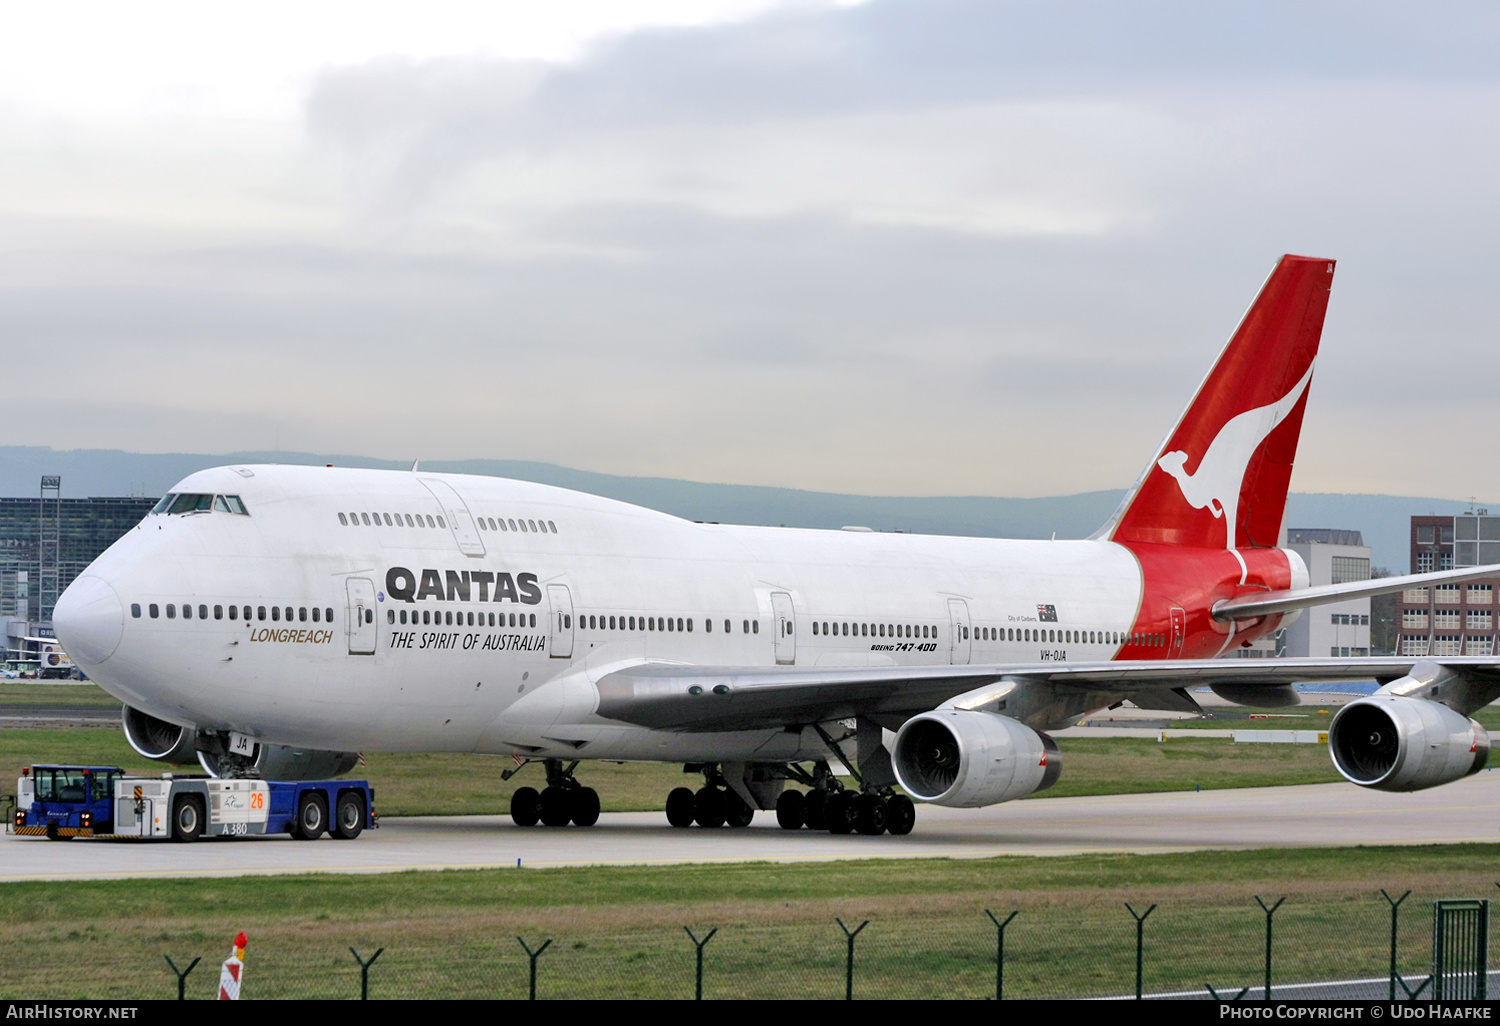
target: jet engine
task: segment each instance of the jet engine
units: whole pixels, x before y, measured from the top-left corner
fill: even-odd
[[[979,807],[1020,798],[1053,785],[1060,776],[1063,759],[1054,739],[1008,717],[976,710],[940,709],[911,718],[901,728],[894,742],[893,765],[897,780],[914,800],[956,807]]]
[[[254,756],[248,757],[199,750],[197,754],[198,763],[213,777],[257,777],[262,779],[290,781],[331,779],[348,772],[358,764],[358,753],[308,749],[262,743],[255,746]]]
[[[122,710],[122,723],[125,736],[130,747],[143,757],[178,765],[194,761],[196,757],[195,745],[196,729],[164,721],[125,704]]]
[[[123,728],[128,743],[142,757],[177,765],[197,763],[213,777],[252,777],[289,781],[331,779],[351,771],[358,764],[358,753],[305,749],[273,744],[257,744],[251,757],[230,754],[225,750],[222,735],[164,721],[127,705],[123,707]]]
[[[1404,696],[1379,694],[1349,703],[1334,718],[1329,729],[1329,751],[1336,767],[1347,780],[1360,785],[1386,791],[1412,791],[1454,781],[1481,770],[1488,760],[1490,745],[1487,733],[1479,723],[1435,701]]]

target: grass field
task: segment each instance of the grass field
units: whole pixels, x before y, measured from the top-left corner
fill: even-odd
[[[1236,745],[1220,739],[1170,738],[1162,743],[1141,738],[1059,738],[1065,766],[1060,782],[1034,800],[1067,796],[1335,782],[1340,779],[1322,745]],[[524,784],[542,786],[541,766],[527,766],[509,782],[500,781],[500,773],[514,765],[508,757],[453,754],[370,754],[357,774],[368,778],[377,789],[377,807],[382,815],[507,813],[510,792]],[[0,775],[13,780],[22,766],[37,762],[110,764],[152,776],[167,768],[136,756],[117,727],[0,728]],[[700,786],[702,777],[682,774],[681,765],[583,763],[579,777],[599,792],[604,811],[648,811],[661,809],[667,793],[675,786]],[[1217,719],[1184,721],[1193,728],[1325,729],[1335,707],[1311,705],[1292,710],[1216,709]],[[94,685],[43,685],[0,683],[0,704],[63,704],[62,695],[84,704],[109,704],[112,700]],[[1483,709],[1477,718],[1493,731],[1500,730],[1500,708]],[[1247,719],[1252,713],[1306,713],[1307,719]]]
[[[1059,783],[1038,797],[1239,787],[1325,782],[1339,779],[1329,761],[1325,745],[1238,745],[1215,739],[1173,739],[1164,743],[1130,738],[1064,739],[1060,741],[1065,769]],[[374,784],[381,815],[506,813],[511,792],[522,783],[540,787],[544,777],[540,766],[528,766],[507,783],[499,776],[514,763],[507,757],[451,754],[369,754],[366,767],[356,771]],[[9,782],[32,762],[119,765],[132,772],[155,775],[167,768],[136,756],[116,727],[0,729],[0,767]],[[599,790],[605,811],[644,811],[661,809],[667,793],[675,786],[701,787],[701,776],[684,774],[680,765],[589,763],[579,766],[580,779]]]
[[[234,932],[249,933],[246,996],[356,996],[359,983],[349,945],[365,955],[388,949],[371,973],[373,996],[523,996],[526,961],[514,937],[554,943],[538,964],[542,996],[691,996],[692,947],[681,927],[720,931],[706,950],[707,996],[842,996],[845,942],[834,917],[852,926],[871,921],[857,943],[856,993],[861,996],[980,997],[994,992],[994,931],[983,909],[1021,912],[1007,932],[1007,996],[1128,993],[1134,985],[1134,925],[1123,903],[1158,907],[1146,924],[1147,989],[1242,986],[1260,980],[1265,920],[1253,897],[1288,898],[1276,918],[1276,978],[1279,982],[1384,975],[1390,915],[1379,889],[1415,892],[1402,908],[1402,971],[1417,976],[1430,952],[1430,899],[1437,897],[1490,897],[1498,874],[1492,846],[1461,846],[945,860],[877,861],[822,864],[579,868],[204,880],[136,880],[0,884],[0,997],[167,995],[175,985],[162,957],[204,957],[190,993],[207,997]]]

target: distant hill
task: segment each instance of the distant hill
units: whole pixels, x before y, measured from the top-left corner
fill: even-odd
[[[703,483],[664,478],[625,477],[575,470],[545,463],[497,460],[423,461],[424,470],[516,478],[574,489],[652,508],[692,520],[834,529],[851,524],[878,529],[981,537],[1076,538],[1086,537],[1110,515],[1124,491],[1106,490],[1067,496],[1028,499],[972,496],[910,498],[850,495],[758,486]],[[42,474],[61,474],[64,496],[117,495],[161,495],[185,475],[206,467],[235,463],[276,463],[405,469],[408,463],[342,455],[278,452],[243,452],[219,455],[187,454],[142,454],[108,450],[54,450],[38,447],[0,447],[0,496],[36,496]],[[1408,565],[1408,516],[1432,512],[1451,515],[1469,507],[1460,500],[1382,495],[1294,493],[1289,501],[1289,523],[1295,527],[1331,527],[1359,529],[1374,550],[1374,563],[1402,573]]]

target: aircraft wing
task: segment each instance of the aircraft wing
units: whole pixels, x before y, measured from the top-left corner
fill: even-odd
[[[1493,658],[1384,658],[1128,661],[1057,664],[847,668],[722,668],[648,663],[606,674],[597,681],[600,716],[651,728],[694,732],[784,727],[862,716],[891,720],[927,711],[959,695],[1004,679],[1052,685],[1062,690],[1128,695],[1149,708],[1196,708],[1185,688],[1209,685],[1241,698],[1263,688],[1270,699],[1276,690],[1295,683],[1374,680],[1383,684],[1407,675],[1419,661],[1463,668],[1464,673],[1500,680],[1500,663]]]

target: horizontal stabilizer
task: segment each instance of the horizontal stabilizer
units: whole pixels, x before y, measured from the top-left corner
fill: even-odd
[[[1500,565],[1481,566],[1305,588],[1263,592],[1220,601],[1213,606],[1212,615],[1217,621],[1245,620],[1320,605],[1418,588],[1500,576]]]

